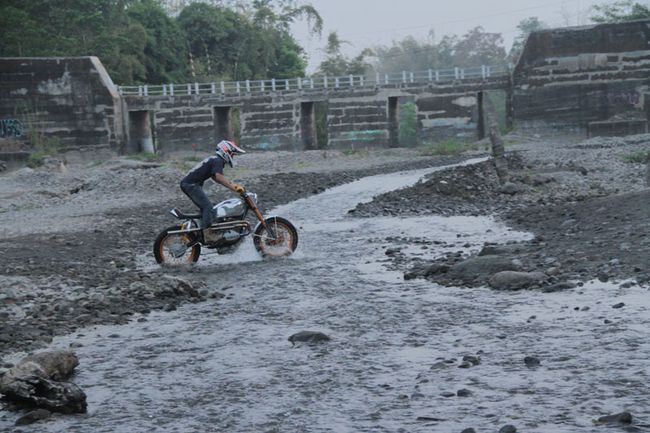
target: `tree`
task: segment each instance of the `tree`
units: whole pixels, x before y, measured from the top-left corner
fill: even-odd
[[[608,23],[623,22],[633,20],[650,18],[650,7],[640,3],[632,2],[632,0],[621,0],[613,2],[614,3],[593,6],[593,10],[595,15],[591,17],[592,21],[599,23]]]
[[[144,48],[144,64],[146,71],[146,82],[155,84],[178,81],[183,81],[187,79],[188,61],[188,49],[185,34],[176,21],[167,15],[158,0],[139,0],[131,5],[127,10],[128,17],[139,24],[146,30],[146,44]]]
[[[498,33],[491,33],[485,32],[481,26],[477,26],[469,31],[458,40],[454,47],[453,60],[455,66],[474,66],[504,64],[506,59],[506,52],[503,43],[503,37]]]
[[[430,32],[429,39],[425,41],[418,41],[410,35],[399,41],[393,41],[392,46],[382,46],[376,47],[373,51],[376,57],[376,68],[382,72],[389,73],[400,72],[404,70],[416,71],[417,70],[425,70],[431,68],[438,68],[440,65],[440,58],[439,47],[434,43],[433,32]]]
[[[0,25],[6,33],[0,52],[3,56],[77,56],[94,55],[99,57],[106,66],[115,81],[126,84],[145,77],[145,69],[143,65],[145,32],[142,26],[129,20],[126,14],[126,7],[129,2],[125,0],[33,0],[29,1],[11,0],[4,0],[0,14]]]
[[[520,21],[517,27],[519,34],[515,37],[510,51],[508,57],[509,62],[516,63],[523,50],[526,41],[529,35],[533,32],[547,28],[547,25],[536,17],[530,17]]]
[[[358,55],[354,58],[350,59],[341,52],[342,45],[349,42],[341,40],[336,32],[331,32],[328,36],[328,41],[325,49],[326,57],[319,66],[318,71],[322,74],[332,76],[355,75],[364,75],[369,66],[364,59],[373,53],[370,49],[365,49]]]

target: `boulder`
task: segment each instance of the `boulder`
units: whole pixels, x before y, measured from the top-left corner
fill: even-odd
[[[623,412],[617,414],[602,416],[597,419],[597,424],[619,424],[628,425],[632,423],[633,418],[630,412]]]
[[[49,418],[51,414],[51,412],[45,409],[37,409],[27,413],[18,419],[15,423],[16,426],[27,425],[35,423],[35,422]]]
[[[449,269],[448,273],[450,278],[456,278],[466,281],[470,281],[481,275],[485,276],[504,271],[517,271],[521,268],[516,262],[509,258],[496,255],[483,255],[469,258],[461,262],[455,264]]]
[[[546,275],[541,272],[530,272],[508,271],[502,271],[492,275],[488,281],[489,286],[494,289],[505,290],[517,290],[526,288],[543,283],[546,279]]]
[[[329,341],[332,339],[325,334],[321,332],[315,331],[302,331],[292,335],[288,339],[294,346],[296,342],[312,343],[317,343]]]
[[[78,364],[78,360],[75,354],[69,351],[50,351],[28,356],[0,377],[0,392],[4,398],[20,405],[29,406],[46,409],[53,412],[70,413],[84,413],[86,409],[86,395],[78,386],[72,383],[62,381],[69,378]]]

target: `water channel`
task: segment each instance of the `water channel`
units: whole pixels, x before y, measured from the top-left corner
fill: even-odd
[[[173,312],[150,314],[145,322],[85,329],[76,334],[55,339],[52,348],[65,348],[75,341],[80,363],[75,381],[87,393],[89,410],[85,415],[59,416],[21,431],[76,432],[458,432],[469,426],[480,432],[495,432],[504,424],[513,424],[522,432],[572,432],[601,431],[591,421],[601,415],[628,410],[642,418],[648,407],[650,297],[645,289],[594,282],[572,291],[546,294],[535,291],[504,293],[486,289],[445,288],[422,280],[404,281],[402,274],[385,268],[387,237],[401,236],[439,240],[455,251],[479,250],[483,243],[525,239],[531,234],[516,232],[488,217],[349,218],[346,211],[377,194],[415,183],[432,169],[365,178],[283,206],[273,212],[291,219],[300,229],[299,251],[288,260],[259,261],[250,242],[233,255],[202,258],[194,275],[227,297],[184,306]],[[302,330],[322,331],[333,338],[328,344],[292,346],[287,337]],[[470,368],[458,368],[463,355],[478,355],[482,363]],[[439,255],[445,251],[434,243],[419,252],[424,258]],[[9,429],[15,418],[0,411],[0,430]],[[522,359],[529,354],[540,358],[541,366],[528,369]],[[461,398],[454,394],[464,388],[472,394]],[[626,309],[611,309],[615,302],[625,302]]]

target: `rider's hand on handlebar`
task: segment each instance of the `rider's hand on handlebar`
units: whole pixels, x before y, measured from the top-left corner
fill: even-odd
[[[242,194],[246,192],[246,189],[241,185],[237,184],[233,184],[234,191],[240,194]]]

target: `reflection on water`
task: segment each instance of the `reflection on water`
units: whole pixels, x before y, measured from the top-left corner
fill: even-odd
[[[210,288],[231,295],[223,300],[187,305],[171,313],[153,312],[146,322],[93,328],[55,341],[52,347],[67,347],[72,341],[84,344],[76,350],[81,362],[76,380],[89,397],[89,414],[80,416],[61,416],[23,431],[129,432],[152,431],[177,432],[254,432],[333,431],[340,432],[413,431],[458,432],[467,427],[490,432],[509,422],[525,432],[592,432],[592,420],[604,414],[629,410],[643,420],[648,404],[649,302],[646,289],[594,282],[576,290],[547,294],[534,291],[504,293],[483,289],[443,288],[422,280],[408,281],[383,266],[387,236],[417,237],[427,242],[424,259],[443,253],[442,247],[460,251],[477,250],[485,241],[502,242],[529,237],[487,218],[382,218],[358,220],[345,218],[346,210],[385,187],[398,188],[395,174],[342,186],[315,197],[286,205],[276,211],[301,226],[300,254],[286,260],[236,262],[231,255],[204,262],[195,276],[205,280]],[[317,346],[291,346],[286,337],[301,330],[319,330],[333,337],[331,342]],[[470,368],[459,368],[462,356],[480,354],[481,363]],[[542,365],[529,370],[522,360],[527,355],[538,356]],[[16,416],[1,412],[0,429],[9,428]],[[468,397],[454,396],[460,388],[471,391]],[[406,184],[417,181],[418,177],[402,177]],[[619,301],[626,304],[621,310],[610,307]]]

